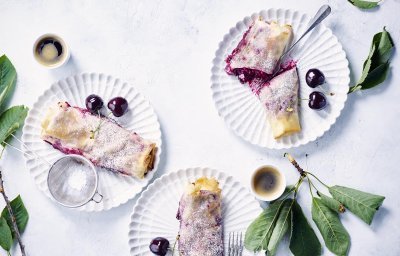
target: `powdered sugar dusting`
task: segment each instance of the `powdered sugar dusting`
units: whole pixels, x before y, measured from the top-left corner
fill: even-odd
[[[74,169],[72,174],[69,176],[68,183],[70,187],[76,190],[82,190],[86,184],[87,180],[85,179],[87,179],[85,171],[81,169]]]
[[[206,190],[202,190],[197,194],[184,194],[181,199],[177,217],[180,221],[180,228],[179,251],[181,256],[220,256],[224,255],[221,208],[221,194],[215,192]]]
[[[262,88],[259,95],[261,102],[264,104],[269,115],[276,116],[283,114],[288,115],[292,113],[297,113],[298,109],[298,76],[296,66],[278,75],[271,80],[268,85]]]
[[[258,19],[256,19],[244,34],[238,45],[228,57],[227,56],[225,71],[231,75],[236,75],[241,83],[248,83],[252,92],[258,95],[263,87],[268,85],[268,81],[272,78],[272,74],[278,61],[291,38],[292,34],[292,30],[290,25],[280,25],[275,22],[269,22]],[[282,66],[280,71],[287,69],[287,67]]]
[[[146,157],[153,151],[154,144],[142,138],[137,134],[129,131],[123,128],[112,120],[106,117],[101,117],[92,114],[86,110],[76,107],[70,107],[69,104],[59,104],[58,107],[50,109],[48,114],[50,119],[45,122],[42,138],[64,153],[73,153],[77,152],[94,163],[96,165],[125,174],[142,178],[147,171],[147,167],[144,162]]]
[[[233,50],[232,54],[227,57],[226,62],[227,62],[226,71],[230,74],[239,75],[237,69],[241,69],[245,68],[263,72],[267,74],[272,74],[277,63],[292,35],[292,30],[290,25],[280,25],[275,22],[269,22],[258,19],[257,18],[245,33],[242,39],[239,43],[237,47]]]

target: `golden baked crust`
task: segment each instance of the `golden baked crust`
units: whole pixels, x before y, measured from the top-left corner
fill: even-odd
[[[42,139],[51,144],[57,149],[66,154],[79,154],[85,157],[91,161],[97,166],[103,167],[120,173],[139,178],[143,178],[146,173],[154,167],[155,155],[157,149],[155,143],[149,141],[142,138],[134,132],[129,131],[125,129],[112,120],[92,114],[86,110],[76,107],[71,107],[67,102],[59,102],[58,104],[50,107],[42,121],[42,131],[41,135]],[[92,132],[98,128],[96,132]]]
[[[274,138],[276,139],[301,131],[298,112],[299,111],[298,102],[299,81],[296,66],[275,77],[265,86],[260,90],[259,98],[266,110],[268,121],[271,127]]]
[[[219,187],[219,182],[214,178],[202,177],[200,178],[199,178],[194,182],[188,185],[186,189],[186,194],[190,194],[194,195],[200,193],[200,191],[208,191],[217,193],[221,193],[221,189]]]

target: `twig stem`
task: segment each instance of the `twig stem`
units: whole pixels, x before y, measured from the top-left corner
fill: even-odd
[[[285,153],[284,156],[285,157],[287,158],[298,171],[302,177],[305,177],[306,176],[305,172],[299,165],[296,161],[289,153]]]
[[[5,150],[5,146],[3,144],[2,147],[0,154],[0,159],[1,159]]]
[[[309,172],[306,172],[306,174],[308,174],[312,176],[320,183],[324,186],[329,189],[330,187],[323,182],[315,175]]]
[[[172,255],[174,255],[176,243],[177,243],[180,237],[179,233],[176,237],[172,250]]]
[[[302,176],[301,175],[298,181],[295,186],[294,191],[295,191],[294,196],[295,199],[297,196],[298,191],[303,181],[304,177]]]
[[[311,186],[313,186],[313,185],[308,175],[307,174],[308,185],[310,193],[312,198],[314,197],[312,191]]]
[[[318,194],[318,190],[319,191],[309,177],[307,173],[307,176],[308,180],[312,186],[317,192]]]
[[[18,241],[19,246],[21,251],[21,255],[24,256],[26,256],[25,249],[25,247],[22,241],[21,236],[18,229],[15,216],[11,207],[10,202],[5,192],[3,179],[2,176],[2,171],[0,167],[0,192],[2,195],[6,204],[7,209],[11,219],[12,225],[12,229]]]

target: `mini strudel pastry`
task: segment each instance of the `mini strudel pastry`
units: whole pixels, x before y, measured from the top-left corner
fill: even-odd
[[[268,22],[261,19],[256,19],[246,32],[236,48],[233,51],[227,58],[226,61],[227,65],[225,69],[228,74],[233,75],[237,75],[239,79],[242,83],[249,82],[254,78],[268,78],[273,72],[282,54],[292,37],[292,28],[289,24],[281,25],[275,22]]]
[[[296,67],[293,67],[285,71],[275,77],[264,85],[260,91],[259,98],[266,110],[268,120],[271,126],[274,138],[277,139],[301,130],[298,112],[298,101],[299,81]]]
[[[179,242],[179,252],[181,256],[224,256],[224,251],[223,238],[221,204],[221,190],[218,182],[212,178],[201,177],[193,183],[188,185],[180,201],[177,217],[180,221]]]
[[[88,110],[77,107],[72,107],[66,102],[60,102],[49,108],[42,122],[42,131],[41,136],[43,140],[49,143],[55,148],[66,154],[79,154],[90,160],[94,165],[127,175],[139,178],[143,178],[146,173],[153,168],[156,148],[155,144],[142,138],[134,132],[128,131],[109,118],[91,114]]]

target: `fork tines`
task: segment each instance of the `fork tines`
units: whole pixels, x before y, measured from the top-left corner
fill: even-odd
[[[243,245],[242,232],[231,232],[229,233],[228,248],[228,256],[241,256],[243,251]]]

